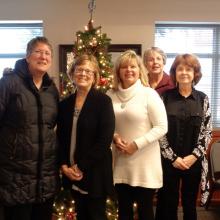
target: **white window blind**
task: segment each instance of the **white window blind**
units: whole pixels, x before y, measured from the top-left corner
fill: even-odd
[[[43,34],[43,25],[42,21],[0,21],[0,78],[2,75],[3,69],[7,67],[9,67],[13,68],[16,60],[25,57],[26,51],[26,47],[29,40],[37,36],[42,36]]]
[[[188,53],[192,53],[198,56],[200,62],[202,67],[202,72],[203,76],[202,78],[196,87],[198,90],[202,91],[208,95],[210,101],[212,114],[213,128],[220,128],[220,25],[218,24],[176,24],[170,24],[158,23],[155,27],[155,46],[159,47],[164,50],[167,55],[167,63],[164,70],[168,73],[172,63],[174,59],[177,54]]]

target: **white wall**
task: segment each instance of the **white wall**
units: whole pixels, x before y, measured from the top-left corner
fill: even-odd
[[[214,0],[159,0],[155,1],[149,0],[96,0],[96,8],[93,16],[94,20],[94,26],[102,25],[102,31],[108,35],[108,37],[112,39],[112,43],[119,43],[130,44],[138,43],[142,44],[142,51],[154,44],[154,25],[156,21],[178,21],[201,22],[220,22],[220,0]],[[43,20],[44,24],[44,35],[49,38],[54,48],[54,62],[50,72],[54,76],[58,79],[59,64],[58,63],[58,44],[70,44],[74,43],[76,30],[84,30],[84,26],[88,23],[90,16],[88,10],[88,0],[0,0],[0,20]]]

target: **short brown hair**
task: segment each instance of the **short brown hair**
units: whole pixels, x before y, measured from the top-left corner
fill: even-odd
[[[86,64],[87,62],[91,63],[94,69],[95,82],[94,82],[93,86],[97,86],[99,84],[100,78],[100,70],[98,62],[95,56],[88,54],[84,54],[79,56],[74,60],[74,61],[71,66],[68,72],[69,75],[73,75],[77,66],[80,66]]]
[[[52,55],[53,53],[53,51],[52,46],[47,38],[42,36],[37,36],[39,37],[36,37],[30,40],[27,45],[26,52],[26,56],[29,56],[33,51],[38,43],[42,43],[47,45],[49,48],[51,52]]]
[[[175,85],[177,83],[176,80],[176,70],[177,66],[181,64],[186,65],[194,69],[194,79],[193,81],[195,86],[198,83],[202,76],[201,70],[201,66],[198,59],[195,55],[191,54],[183,54],[181,55],[177,55],[170,69],[170,75]]]
[[[143,62],[140,56],[136,54],[136,52],[132,50],[128,50],[124,52],[117,58],[117,59],[115,63],[114,68],[113,88],[117,90],[119,85],[120,81],[119,75],[121,66],[125,63],[129,63],[132,60],[136,60],[137,63],[140,70],[140,77],[141,83],[145,86],[149,86],[148,82],[148,78],[146,70],[143,64]]]

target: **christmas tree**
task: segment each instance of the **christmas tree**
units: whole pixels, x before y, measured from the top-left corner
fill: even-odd
[[[71,192],[68,190],[66,190],[62,189],[60,193],[56,196],[53,206],[53,219],[51,220],[76,220],[76,215],[75,210],[74,201],[72,197]]]
[[[105,92],[112,87],[112,69],[113,65],[111,59],[111,54],[107,52],[110,44],[111,40],[106,34],[101,32],[101,26],[97,27],[93,27],[93,21],[92,17],[95,6],[95,1],[91,0],[88,6],[90,14],[90,19],[87,26],[85,26],[85,30],[76,32],[76,39],[74,43],[72,57],[73,62],[75,58],[85,53],[94,55],[97,59],[100,69],[100,80],[97,89],[101,90],[101,91]],[[60,78],[61,98],[62,98],[68,95],[72,92],[74,88],[68,77],[68,73],[60,73]]]
[[[100,74],[100,81],[98,87],[99,90],[104,91],[104,92],[110,88],[111,88],[112,78],[112,67],[113,67],[111,59],[111,55],[108,51],[108,46],[110,45],[111,39],[106,36],[108,35],[101,33],[101,26],[100,26],[96,28],[93,27],[93,20],[90,20],[88,24],[85,28],[85,32],[79,31],[76,33],[77,39],[74,45],[73,52],[74,53],[76,57],[85,53],[94,55],[97,59],[101,71]]]

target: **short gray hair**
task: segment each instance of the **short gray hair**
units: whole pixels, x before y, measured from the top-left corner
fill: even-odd
[[[160,54],[162,57],[164,66],[166,63],[167,57],[163,50],[158,47],[150,47],[152,48],[148,48],[144,53],[143,60],[145,66],[146,66],[148,58],[152,53],[152,52],[156,52]]]
[[[51,54],[53,54],[53,51],[52,46],[47,38],[42,36],[38,36],[34,38],[29,41],[27,45],[26,52],[26,56],[29,56],[33,51],[37,45],[38,43],[42,43],[47,45],[50,49],[51,50]]]

